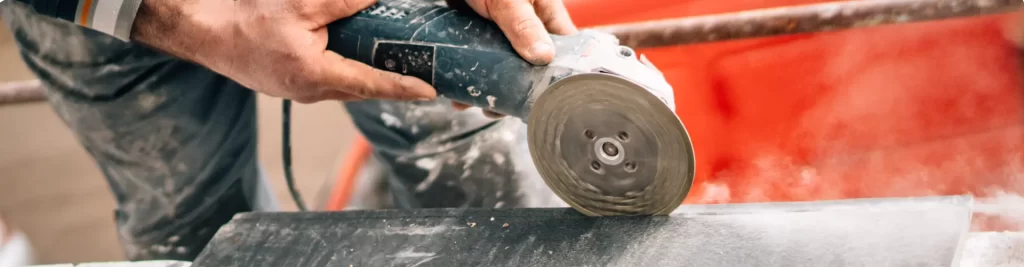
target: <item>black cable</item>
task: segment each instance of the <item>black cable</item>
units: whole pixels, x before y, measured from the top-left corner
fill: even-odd
[[[284,174],[288,188],[293,199],[297,206],[299,211],[306,211],[307,209],[303,200],[295,185],[292,167],[290,136],[290,123],[291,101],[286,99],[282,103],[282,153]]]

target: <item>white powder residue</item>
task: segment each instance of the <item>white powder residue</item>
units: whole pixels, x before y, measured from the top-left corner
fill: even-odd
[[[416,166],[424,170],[430,170],[434,168],[436,166],[437,162],[435,159],[431,158],[421,158],[415,162]]]
[[[381,119],[385,124],[386,126],[391,127],[401,127],[402,125],[401,120],[393,115],[389,113],[384,112],[382,113],[381,114]]]
[[[497,98],[492,95],[488,95],[486,98],[489,104],[489,108],[490,108],[493,110],[495,107],[495,102]]]

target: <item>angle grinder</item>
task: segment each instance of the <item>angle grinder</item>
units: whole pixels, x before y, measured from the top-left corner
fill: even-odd
[[[377,68],[416,77],[434,85],[441,97],[526,120],[530,153],[542,178],[559,197],[581,213],[591,216],[639,215],[667,215],[680,205],[690,190],[694,173],[693,148],[687,131],[676,114],[672,89],[663,76],[650,62],[627,47],[621,46],[615,36],[586,29],[573,36],[551,35],[556,47],[556,57],[550,65],[542,66],[532,65],[519,56],[496,24],[470,11],[450,8],[441,4],[415,0],[379,0],[376,4],[355,15],[328,25],[329,38],[328,49]]]

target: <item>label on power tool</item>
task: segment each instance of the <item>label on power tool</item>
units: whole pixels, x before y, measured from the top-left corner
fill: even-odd
[[[383,41],[377,43],[371,65],[386,70],[420,78],[430,84],[434,84],[434,65],[436,58],[436,47],[432,46],[412,44],[403,42],[393,42]]]

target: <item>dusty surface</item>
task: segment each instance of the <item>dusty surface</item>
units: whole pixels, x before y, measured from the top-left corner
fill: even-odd
[[[0,213],[9,218],[27,233],[38,254],[38,263],[44,264],[53,263],[118,260],[122,258],[116,239],[113,223],[113,199],[107,190],[106,184],[92,161],[49,107],[43,103],[0,107]],[[322,184],[328,176],[332,176],[340,155],[346,150],[355,132],[349,118],[337,103],[296,106],[293,112],[293,142],[295,171],[300,189],[309,204],[321,193]],[[288,209],[293,209],[294,205],[287,196],[282,176],[280,158],[280,102],[274,99],[262,98],[260,102],[260,157],[268,170],[281,204]],[[5,26],[0,29],[0,82],[33,78],[31,74],[25,70]]]
[[[425,209],[409,211],[384,210],[343,213],[279,214],[251,214],[238,217],[218,232],[207,251],[195,264],[201,266],[424,266],[778,266],[942,266],[953,261],[957,246],[970,222],[970,197],[943,197],[937,198],[844,200],[821,203],[803,203],[739,204],[681,208],[672,217],[594,220],[569,209]]]
[[[1024,232],[983,232],[981,233],[972,233],[968,238],[964,245],[964,250],[961,256],[961,267],[1003,267],[1020,266],[1024,265]]]

